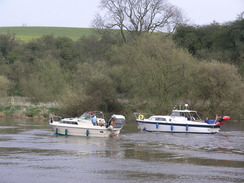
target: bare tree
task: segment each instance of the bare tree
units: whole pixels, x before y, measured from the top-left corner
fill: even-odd
[[[149,33],[154,32],[164,32],[162,31],[170,32],[174,31],[177,25],[183,22],[183,16],[180,10],[176,7],[167,2],[167,0],[100,0],[100,9],[105,10],[103,15],[97,15],[93,22],[93,26],[97,28],[102,28],[109,29],[113,28],[115,29],[119,29],[124,41],[126,41],[125,35],[125,31],[137,35],[139,35],[145,32]]]
[[[237,15],[237,20],[241,20],[244,19],[244,11],[241,12],[241,13]]]

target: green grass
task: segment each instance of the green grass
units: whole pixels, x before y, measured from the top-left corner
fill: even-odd
[[[17,38],[23,41],[27,42],[40,37],[44,35],[52,35],[58,37],[60,36],[61,37],[63,36],[68,37],[74,40],[78,40],[80,37],[87,36],[93,34],[94,29],[90,28],[77,28],[57,27],[0,27],[0,34],[4,34],[8,33],[15,34],[16,38]]]
[[[54,107],[36,106],[4,106],[0,105],[0,116],[18,116],[35,117],[41,117],[48,118],[49,116],[50,115],[55,113],[58,112],[58,108]]]

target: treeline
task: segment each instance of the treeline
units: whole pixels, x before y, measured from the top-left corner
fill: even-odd
[[[213,59],[226,63],[233,64],[238,67],[238,70],[242,77],[244,76],[244,24],[243,13],[237,20],[232,22],[228,22],[222,25],[216,22],[209,25],[200,26],[196,26],[182,25],[177,28],[176,33],[172,36],[177,45],[185,48],[195,57],[201,60],[206,59],[210,60]]]
[[[101,110],[107,113],[119,113],[130,114],[137,111],[165,114],[169,114],[173,106],[186,103],[203,114],[211,117],[222,114],[230,115],[239,118],[243,117],[244,103],[243,105],[244,87],[242,75],[243,56],[237,54],[243,54],[239,49],[243,48],[243,41],[237,42],[236,50],[216,42],[216,39],[212,39],[212,46],[206,48],[202,45],[191,50],[189,38],[195,44],[200,44],[196,38],[195,41],[187,30],[192,28],[194,33],[201,30],[201,28],[184,26],[178,28],[173,38],[160,34],[142,35],[129,40],[125,44],[116,31],[101,31],[89,37],[83,37],[78,40],[74,41],[67,37],[55,37],[50,34],[26,43],[20,41],[11,34],[0,34],[0,96],[22,96],[30,98],[34,103],[45,102],[57,102],[60,107],[59,115],[76,116],[87,110]],[[212,32],[215,36],[218,31],[228,25],[215,25],[220,29],[214,30],[212,23],[209,27],[209,38]],[[221,51],[228,52],[227,56],[221,55]],[[227,40],[229,35],[225,33],[223,39]],[[227,26],[235,26],[236,21]]]

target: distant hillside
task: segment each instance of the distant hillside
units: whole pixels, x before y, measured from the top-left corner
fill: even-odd
[[[80,38],[81,37],[90,35],[93,33],[93,29],[91,28],[78,28],[58,27],[30,27],[26,26],[28,27],[0,27],[0,34],[5,33],[11,33],[16,35],[16,37],[24,41],[30,41],[30,40],[38,38],[44,35],[64,36],[68,37],[74,40],[76,40]]]

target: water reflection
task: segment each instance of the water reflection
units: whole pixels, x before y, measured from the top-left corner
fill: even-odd
[[[218,134],[211,135],[191,134],[153,133],[139,131],[134,121],[127,123],[121,135],[117,137],[105,138],[58,136],[51,130],[46,121],[40,120],[30,120],[0,119],[0,169],[3,182],[19,182],[17,175],[22,175],[24,182],[98,182],[163,182],[161,181],[171,182],[243,182],[243,176],[244,160],[243,133],[243,123],[230,123]],[[15,173],[12,172],[13,168]]]

